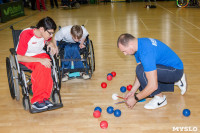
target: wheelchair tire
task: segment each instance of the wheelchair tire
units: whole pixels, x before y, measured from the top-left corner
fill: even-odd
[[[93,73],[95,70],[95,58],[93,45],[92,40],[91,42],[92,49],[93,55]]]
[[[95,59],[93,45],[91,39],[89,42],[89,48],[88,55],[89,53],[88,58],[88,63],[90,68],[89,71],[90,79],[95,69]]]
[[[25,110],[29,110],[29,100],[27,96],[24,96],[22,101],[24,109]]]
[[[55,58],[55,61],[57,69],[58,81],[58,85],[61,90],[61,86],[62,74],[61,67],[60,69],[61,64],[58,58]]]
[[[60,102],[59,95],[57,91],[58,90],[54,90],[52,94],[52,100],[54,104],[59,104]]]
[[[11,65],[14,78],[13,77],[14,84],[15,98],[18,102],[20,99],[20,91],[19,86],[18,75],[17,68],[14,57],[12,56],[14,55],[10,55],[10,61]]]
[[[14,83],[13,78],[13,74],[11,66],[10,60],[7,56],[6,59],[6,63],[7,75],[8,81],[10,92],[12,99],[15,99]]]
[[[178,7],[183,7],[183,8],[188,6],[189,2],[189,0],[176,0],[177,6]]]
[[[79,3],[75,3],[75,8],[79,9],[80,8],[80,4]]]
[[[10,92],[12,99],[17,99],[15,100],[19,101],[20,97],[19,87],[18,76],[17,72],[16,67],[15,61],[12,55],[11,54],[9,59],[7,56],[6,61],[7,75],[8,81]]]

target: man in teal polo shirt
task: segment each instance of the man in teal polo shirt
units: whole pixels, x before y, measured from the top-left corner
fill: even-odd
[[[118,40],[117,45],[120,50],[125,55],[134,55],[137,63],[136,72],[136,77],[132,89],[125,97],[127,99],[126,103],[129,108],[133,108],[137,101],[147,97],[154,97],[149,103],[145,104],[144,109],[155,109],[166,105],[167,101],[166,96],[161,93],[164,92],[174,92],[174,85],[178,85],[181,90],[182,96],[186,91],[186,83],[184,71],[183,64],[181,60],[174,51],[171,50],[167,45],[160,41],[155,39],[149,38],[136,38],[130,34],[125,33],[119,36]],[[140,91],[137,95],[136,92],[139,89]]]

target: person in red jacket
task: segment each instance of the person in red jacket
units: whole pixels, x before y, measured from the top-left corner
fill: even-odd
[[[53,85],[53,83],[51,75],[51,61],[49,56],[43,49],[46,43],[47,45],[47,49],[51,48],[51,53],[54,54],[58,53],[58,49],[56,45],[51,41],[54,33],[57,27],[55,23],[52,18],[48,17],[41,19],[36,26],[36,28],[30,28],[24,29],[21,33],[19,37],[19,42],[17,48],[16,47],[17,56],[19,63],[20,63],[24,65],[28,68],[32,70],[31,78],[32,86],[33,96],[31,100],[32,106],[32,108],[39,110],[46,109],[49,107],[53,106],[53,105],[49,100],[51,93]]]

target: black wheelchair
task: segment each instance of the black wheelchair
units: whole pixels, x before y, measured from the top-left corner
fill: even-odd
[[[91,78],[93,73],[95,70],[95,58],[93,45],[92,40],[89,39],[89,35],[88,34],[84,43],[86,47],[82,49],[79,50],[80,56],[81,54],[81,59],[65,59],[64,57],[64,53],[65,51],[63,46],[68,44],[65,43],[67,42],[61,41],[59,41],[58,44],[59,53],[58,58],[56,58],[57,69],[58,67],[59,69],[59,73],[58,71],[59,78],[59,82],[60,80],[59,86],[61,86],[61,81],[62,75],[63,77],[66,73],[83,72],[89,75],[89,78]],[[72,69],[62,68],[62,63],[66,61],[71,61],[69,62],[76,61],[82,61],[83,63],[84,68],[76,68]],[[74,77],[69,77],[69,79],[73,79]],[[82,78],[80,77],[75,77],[77,78]]]
[[[30,113],[37,113],[49,110],[57,109],[63,107],[62,101],[61,99],[59,83],[58,71],[54,57],[48,52],[47,53],[50,57],[52,61],[52,68],[51,66],[53,84],[53,88],[52,92],[51,97],[53,104],[53,106],[43,110],[36,110],[32,108],[31,107],[30,98],[32,91],[31,86],[32,88],[31,79],[31,70],[29,69],[25,66],[19,63],[18,62],[17,55],[15,50],[19,40],[19,36],[22,31],[23,30],[14,30],[13,26],[11,26],[12,33],[14,45],[14,48],[10,48],[10,53],[11,53],[9,57],[6,57],[6,61],[7,75],[10,92],[12,99],[16,99],[18,102],[20,99],[20,91],[19,86],[21,87],[22,95],[23,96],[22,101],[23,106],[25,110],[29,110]]]

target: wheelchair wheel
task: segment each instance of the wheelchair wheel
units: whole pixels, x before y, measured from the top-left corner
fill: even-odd
[[[177,6],[180,7],[184,7],[188,6],[189,2],[189,0],[176,0]]]
[[[92,75],[95,70],[95,58],[94,53],[93,44],[91,40],[89,42],[89,48],[88,55],[89,53],[88,58],[88,62],[90,69],[91,72],[90,72]]]
[[[25,110],[29,110],[29,100],[27,96],[24,96],[22,101],[24,109]]]
[[[7,56],[6,61],[7,75],[9,87],[11,96],[14,100],[14,97],[18,102],[20,98],[19,88],[18,77],[16,67],[15,61],[12,55],[10,55],[10,60]]]
[[[61,80],[62,76],[62,72],[60,67],[61,65],[59,58],[55,57],[55,61],[57,69],[58,81],[58,85],[60,89],[61,87],[61,82],[62,78]]]
[[[58,90],[54,90],[52,94],[52,100],[54,104],[59,104],[60,102],[59,95],[57,91]]]

